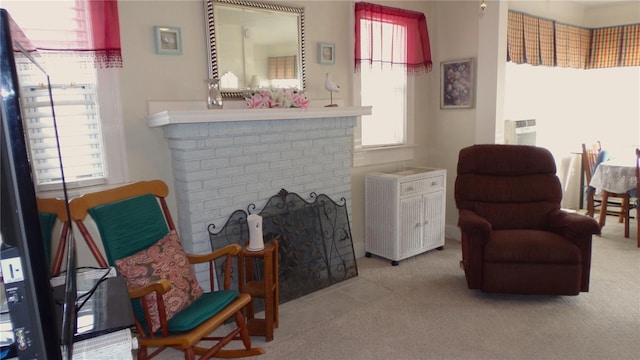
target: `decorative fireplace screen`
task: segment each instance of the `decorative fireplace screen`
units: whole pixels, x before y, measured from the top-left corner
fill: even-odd
[[[340,205],[324,194],[310,193],[311,202],[304,201],[299,195],[282,190],[276,195],[272,196],[258,214],[263,218],[262,226],[265,243],[277,239],[279,247],[279,296],[282,303],[359,275],[358,274],[345,198],[341,198]],[[249,238],[249,231],[246,217],[256,209],[255,204],[250,204],[246,210],[235,210],[222,228],[217,232],[214,224],[210,224],[208,228],[212,249],[217,249],[229,244],[238,244],[245,246]],[[217,277],[220,282],[223,275],[224,264],[216,264]],[[255,264],[255,273],[261,277],[262,264]],[[237,269],[237,262],[232,267],[235,275]]]

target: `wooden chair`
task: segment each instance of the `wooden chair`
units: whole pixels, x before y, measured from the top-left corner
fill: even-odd
[[[132,264],[130,268],[139,273],[141,269],[147,269],[148,273],[162,272],[156,282],[150,276],[148,285],[132,288],[134,277],[130,272],[126,277],[136,317],[136,327],[139,339],[138,359],[152,358],[168,347],[183,351],[187,360],[195,359],[197,353],[202,360],[212,357],[240,357],[263,354],[265,350],[252,347],[242,310],[251,300],[250,296],[230,289],[232,257],[237,256],[241,249],[239,245],[230,245],[209,254],[195,255],[184,254],[165,200],[168,193],[168,186],[163,181],[155,180],[134,183],[117,188],[89,194],[73,199],[70,203],[72,220],[76,223],[84,238],[90,239],[91,235],[83,222],[88,214],[95,222],[104,246],[107,259],[110,265],[115,265],[122,276],[127,272],[125,264]],[[188,288],[187,294],[191,297],[199,291],[200,296],[192,298],[193,303],[171,315],[175,297],[170,293],[185,287],[184,277],[172,284],[169,279],[176,273],[193,275],[190,264],[209,263],[209,287],[214,290],[214,262],[218,257],[225,261],[225,277],[220,290],[203,293],[194,276],[190,277],[195,284]],[[214,337],[209,335],[231,317],[235,319],[236,326],[227,335]],[[235,349],[222,349],[233,340],[241,340],[245,348]],[[212,347],[197,346],[204,340],[216,340]],[[176,237],[175,243],[168,252],[166,245],[171,237]],[[145,257],[155,259],[151,262],[142,262]],[[179,261],[179,253],[183,254],[184,261]],[[149,347],[157,348],[149,355]],[[168,298],[172,301],[162,301]]]
[[[65,251],[67,238],[69,231],[69,223],[67,214],[66,203],[65,199],[51,198],[37,198],[37,205],[39,214],[42,236],[44,243],[45,250],[51,277],[59,275]],[[62,226],[55,256],[53,260],[53,264],[51,264],[51,253],[53,245],[54,231],[57,222],[62,223]]]
[[[637,234],[637,245],[640,249],[640,148],[636,148],[636,212]]]
[[[600,201],[595,199],[595,189],[589,185],[589,184],[594,173],[598,157],[601,150],[601,145],[599,141],[597,143],[588,147],[583,142],[582,147],[582,157],[585,180],[587,189],[586,193],[587,201],[587,216],[593,217],[595,212],[596,204],[600,204]]]
[[[619,223],[625,223],[625,236],[629,237],[630,199],[628,193],[614,193],[603,190],[598,199],[594,189],[589,184],[598,164],[603,160],[604,151],[599,140],[598,142],[590,146],[582,143],[583,164],[587,186],[587,215],[593,217],[596,209],[600,206],[599,225],[604,226],[606,215],[617,215]],[[610,206],[619,206],[620,211],[613,211]],[[611,202],[612,198],[619,198],[620,202]]]
[[[60,274],[62,264],[65,254],[68,236],[71,229],[66,207],[66,203],[64,199],[54,198],[38,198],[37,201],[43,238],[47,255],[47,259],[50,259],[50,255],[53,244],[53,232],[57,221],[61,222],[62,226],[55,256],[51,265],[50,273],[52,277]],[[97,262],[99,266],[104,267],[108,266],[98,247],[92,239],[87,239],[87,245]]]
[[[602,190],[601,198],[602,196],[599,220],[599,224],[602,228],[605,223],[606,215],[612,215],[610,214],[618,215],[619,223],[624,223],[624,235],[627,239],[629,237],[630,227],[629,223],[630,221],[630,214],[632,206],[631,201],[631,192],[619,193],[615,193],[604,190]],[[613,203],[609,203],[610,198],[617,198],[621,199],[619,205],[621,210],[613,212],[607,207]],[[613,205],[618,205],[617,203]]]

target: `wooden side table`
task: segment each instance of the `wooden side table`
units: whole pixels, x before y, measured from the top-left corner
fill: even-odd
[[[246,306],[247,327],[250,335],[257,336],[264,336],[266,341],[273,341],[274,333],[274,328],[278,328],[278,308],[279,304],[278,271],[278,245],[277,239],[265,244],[265,249],[258,251],[250,251],[244,246],[239,257],[240,263],[238,267],[239,273],[239,292],[250,294],[252,298],[251,302]],[[264,319],[259,319],[255,318],[254,309],[254,299],[259,298],[264,299]],[[254,264],[257,259],[263,259],[263,270],[262,279],[258,279],[254,273]]]

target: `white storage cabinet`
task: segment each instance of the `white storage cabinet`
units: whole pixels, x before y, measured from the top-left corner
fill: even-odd
[[[399,171],[386,173],[378,172],[365,175],[365,244],[366,256],[377,255],[391,260],[391,264],[395,266],[402,260],[433,249],[442,250],[444,246],[446,170],[431,168],[412,168]]]

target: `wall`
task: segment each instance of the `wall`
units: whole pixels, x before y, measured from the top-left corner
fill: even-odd
[[[458,151],[463,147],[478,142],[495,142],[496,123],[502,122],[503,76],[502,72],[505,38],[505,21],[506,7],[516,7],[534,14],[541,9],[549,16],[565,21],[576,19],[594,24],[600,11],[587,12],[563,2],[540,1],[490,2],[483,14],[479,9],[479,1],[390,1],[385,4],[424,12],[427,18],[434,66],[432,73],[416,77],[414,88],[416,125],[414,131],[418,157],[414,163],[448,169],[446,224],[451,231],[456,230],[457,212],[453,199],[453,184],[455,177]],[[124,66],[121,70],[121,96],[131,181],[160,178],[173,189],[173,179],[169,146],[160,129],[151,129],[146,125],[147,100],[193,100],[205,102],[207,73],[203,5],[201,0],[171,1],[152,1],[120,0],[119,4]],[[329,71],[343,89],[333,97],[337,102],[348,105],[354,103],[352,82],[353,72],[351,1],[293,1],[287,3],[306,6],[307,94],[312,100],[312,106],[321,106],[328,103],[329,94],[324,88],[324,74]],[[476,107],[472,109],[439,110],[439,65],[441,61],[468,58],[476,58],[478,76]],[[364,218],[364,174],[373,171],[394,169],[401,164],[390,163],[376,166],[352,168],[352,229],[357,254],[363,254]],[[181,27],[183,42],[183,54],[179,56],[155,55],[153,28],[154,24]],[[317,42],[330,42],[336,44],[336,63],[332,65],[317,64]],[[169,203],[172,211],[176,212],[175,199],[170,194]],[[628,22],[628,8],[623,6],[624,21]],[[606,12],[606,17],[611,21],[619,15]]]

